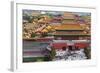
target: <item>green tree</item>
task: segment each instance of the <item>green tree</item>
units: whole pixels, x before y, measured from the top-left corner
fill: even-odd
[[[52,48],[50,54],[51,61],[52,60],[55,58],[56,52],[54,48]]]
[[[32,32],[31,37],[35,37],[36,35],[37,34],[33,33]]]
[[[91,49],[89,48],[84,48],[84,52],[88,60],[89,59],[91,58]]]

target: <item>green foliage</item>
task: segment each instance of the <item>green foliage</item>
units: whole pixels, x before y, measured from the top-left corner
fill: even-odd
[[[91,58],[91,49],[87,48],[84,48],[84,52],[88,60],[89,59]]]
[[[33,33],[32,32],[31,37],[35,37],[36,35],[37,34]]]
[[[56,52],[54,48],[52,48],[50,54],[51,61],[52,60],[55,58]]]

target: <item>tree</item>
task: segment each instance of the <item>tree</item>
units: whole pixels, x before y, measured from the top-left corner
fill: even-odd
[[[36,35],[36,34],[32,32],[31,37],[35,37]]]
[[[84,52],[88,60],[89,59],[91,58],[91,49],[87,48],[84,48]]]
[[[56,52],[54,48],[51,48],[50,57],[52,61],[55,57],[56,53]]]

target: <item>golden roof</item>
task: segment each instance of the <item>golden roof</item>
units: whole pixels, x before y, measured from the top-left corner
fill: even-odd
[[[66,19],[75,19],[75,14],[74,14],[70,12],[64,12],[63,18]]]
[[[36,12],[38,11],[34,12],[36,11],[32,12],[32,16],[36,16],[40,15],[40,12]]]
[[[54,28],[57,30],[85,30],[78,24],[63,24]]]

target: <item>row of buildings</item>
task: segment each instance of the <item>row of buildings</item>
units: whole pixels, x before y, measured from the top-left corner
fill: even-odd
[[[83,39],[91,39],[89,38],[90,36],[90,29],[91,31],[90,24],[86,22],[84,21],[86,20],[81,21],[80,19],[82,19],[81,17],[73,13],[69,12],[64,12],[64,14],[62,15],[53,15],[55,16],[51,17],[50,16],[45,14],[41,15],[41,19],[40,19],[36,22],[34,21],[35,19],[33,21],[33,23],[30,23],[26,24],[26,26],[22,28],[26,28],[28,30],[32,30],[30,31],[34,32],[38,30],[39,32],[43,32],[42,31],[47,33],[49,36],[51,35],[55,36],[56,39],[60,39],[61,36],[61,39],[69,40],[73,40],[76,39],[74,40]],[[50,29],[54,29],[55,30],[54,32],[48,31],[47,27],[50,27]],[[36,16],[36,12],[35,14],[33,11],[32,15],[33,17]],[[39,28],[44,27],[41,29]],[[39,13],[37,14],[38,16],[39,14]],[[36,33],[38,33],[37,31]],[[23,31],[24,33],[24,30]]]
[[[31,35],[33,33],[35,34],[34,37],[29,36],[28,38],[23,38],[23,62],[35,62],[32,60],[39,58],[39,59],[42,58],[44,60],[45,57],[45,61],[50,60],[51,60],[49,56],[50,53],[53,48],[56,52],[57,54],[57,51],[62,50],[62,51],[66,51],[67,49],[71,51],[76,50],[84,49],[89,48],[90,50],[91,46],[90,48],[91,42],[91,21],[90,16],[81,16],[73,12],[69,12],[57,13],[57,15],[55,11],[55,14],[50,14],[46,12],[42,12],[42,14],[40,10],[39,12],[35,11],[35,12],[33,11],[31,15],[32,18],[33,16],[33,19],[31,23],[27,22],[25,22],[22,24],[26,26],[23,26],[23,33],[24,35],[24,31],[25,33]],[[44,35],[45,33],[45,36],[42,36],[41,38],[42,33]],[[27,32],[25,32],[26,29]],[[86,21],[85,19],[86,17]],[[24,29],[25,27],[25,30]]]

